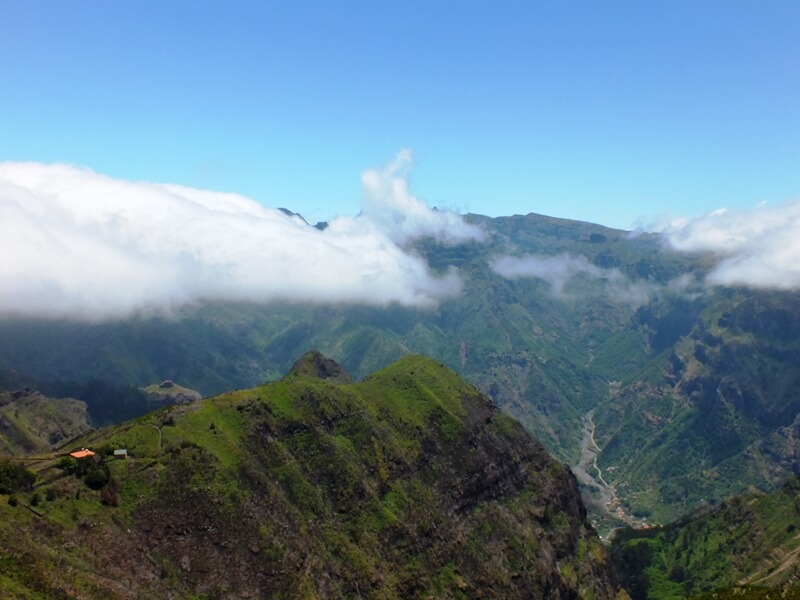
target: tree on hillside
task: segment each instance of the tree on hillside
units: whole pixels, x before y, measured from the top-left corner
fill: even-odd
[[[5,494],[12,494],[18,492],[31,490],[36,479],[36,475],[21,464],[17,464],[7,460],[4,460],[0,462],[0,493]]]

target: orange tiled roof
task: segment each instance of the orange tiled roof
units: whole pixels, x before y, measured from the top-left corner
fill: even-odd
[[[87,449],[81,449],[81,450],[70,453],[70,457],[71,456],[75,458],[83,458],[95,455],[96,454],[92,451]]]

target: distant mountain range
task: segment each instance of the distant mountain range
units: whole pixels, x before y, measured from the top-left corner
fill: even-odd
[[[662,523],[750,488],[772,490],[798,470],[800,392],[800,306],[796,293],[710,286],[704,280],[717,261],[713,254],[674,252],[660,234],[633,234],[592,224],[534,215],[494,218],[468,214],[466,220],[487,232],[485,240],[451,244],[425,239],[413,247],[436,274],[456,270],[464,284],[460,294],[429,309],[320,304],[272,305],[207,303],[187,307],[174,314],[104,322],[5,319],[0,322],[0,366],[22,375],[50,396],[82,396],[75,386],[143,387],[167,379],[207,396],[278,379],[308,348],[318,348],[358,379],[412,352],[433,356],[488,394],[506,413],[517,419],[558,458],[572,465],[579,463],[586,415],[592,412],[599,471],[627,514]],[[115,394],[107,393],[109,408],[96,422],[110,421]]]

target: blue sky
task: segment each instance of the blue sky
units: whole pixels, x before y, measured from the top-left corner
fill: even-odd
[[[650,222],[664,215],[696,216],[718,208],[778,204],[800,197],[800,3],[794,2],[407,2],[93,2],[74,0],[0,3],[0,161],[65,162],[122,179],[173,183],[244,194],[268,206],[286,206],[314,220],[359,212],[363,170],[389,163],[402,148],[414,151],[413,192],[431,205],[492,215],[536,212],[630,228],[638,218]]]

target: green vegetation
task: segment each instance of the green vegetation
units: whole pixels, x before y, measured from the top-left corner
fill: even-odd
[[[613,391],[609,401],[600,405],[594,415],[603,450],[598,460],[607,476],[625,496],[629,509],[649,516],[654,521],[663,523],[754,487],[765,492],[775,488],[795,471],[796,416],[800,413],[800,381],[792,357],[800,356],[800,305],[792,294],[718,291],[708,297],[706,305],[684,306],[684,315],[677,315],[670,305],[650,308],[644,318],[654,340],[669,337],[659,331],[664,324],[685,332],[672,347],[673,338],[660,342],[668,346],[652,363],[659,368],[647,379],[642,371],[636,380]]]
[[[24,388],[13,392],[0,391],[0,455],[9,456],[46,452],[73,437],[83,434],[90,429],[86,405],[82,402],[67,398],[49,398],[34,390]]]
[[[72,396],[86,401],[94,425],[137,418],[165,404],[138,388],[170,378],[184,395],[195,389],[206,396],[277,380],[306,348],[315,347],[335,358],[356,380],[416,352],[433,356],[480,389],[536,437],[559,459],[574,465],[580,460],[582,422],[593,410],[599,467],[618,495],[625,511],[662,524],[752,487],[766,492],[781,484],[795,470],[800,408],[800,301],[795,293],[714,287],[701,283],[716,257],[670,252],[660,235],[635,235],[590,224],[532,214],[494,219],[471,214],[466,218],[486,231],[486,240],[453,246],[423,239],[415,248],[437,274],[456,267],[464,286],[461,294],[427,310],[393,306],[268,305],[208,303],[179,310],[175,318],[143,317],[112,323],[0,320],[0,366],[0,383],[32,385],[52,396]],[[557,285],[536,277],[505,278],[492,269],[492,258],[504,255],[583,259],[587,268]],[[5,454],[48,450],[59,444],[32,426],[23,412],[5,407],[0,397],[0,416],[18,431]],[[149,424],[127,429],[116,443],[155,458],[158,436]],[[201,414],[192,435],[224,452],[231,429]],[[459,437],[458,413],[438,405],[431,414],[417,415],[416,427],[430,422],[443,436]],[[290,386],[271,388],[273,410],[286,417],[300,415]],[[181,442],[168,440],[167,428],[162,428],[164,446]],[[221,429],[214,435],[211,421]]]
[[[77,460],[57,456],[34,464],[40,484],[17,495],[19,504],[0,506],[0,555],[5,562],[0,585],[22,597],[218,597],[222,596],[427,598],[432,597],[575,597],[612,598],[616,593],[600,541],[586,525],[575,479],[515,422],[498,411],[487,398],[437,361],[410,354],[359,383],[344,383],[339,367],[314,354],[304,356],[282,381],[156,411],[131,422],[92,432],[74,443],[97,450],[94,456]],[[127,447],[129,459],[114,459],[114,448]]]
[[[21,464],[8,461],[0,461],[0,494],[11,494],[32,489],[34,481],[36,480],[36,475]]]
[[[796,586],[786,589],[780,589],[752,586],[734,586],[732,587],[703,594],[697,597],[696,600],[800,600],[800,586]]]
[[[501,254],[584,255],[590,263],[617,270],[645,284],[666,282],[697,263],[679,255],[665,252],[654,236],[629,237],[623,232],[593,225],[532,215],[495,219],[471,215],[467,218],[488,231],[485,242],[451,246],[424,239],[417,248],[436,272],[459,267],[465,283],[463,294],[432,311],[399,307],[240,305],[207,304],[182,310],[176,319],[150,318],[95,325],[71,322],[0,321],[0,363],[28,373],[47,394],[80,398],[88,402],[94,424],[128,420],[155,408],[135,389],[168,378],[205,395],[254,386],[279,377],[304,350],[314,347],[335,358],[354,378],[361,378],[412,352],[434,356],[479,387],[545,443],[549,450],[564,460],[575,461],[579,447],[579,428],[582,416],[606,396],[608,379],[618,379],[619,353],[630,352],[634,367],[646,359],[647,352],[635,347],[641,331],[615,349],[613,340],[630,327],[637,306],[610,293],[607,282],[584,275],[569,283],[559,297],[540,279],[507,279],[492,271],[487,258]],[[608,351],[599,351],[595,359],[602,368],[585,369],[594,349],[607,345]]]
[[[71,383],[52,381],[43,381],[38,384],[43,392],[53,396],[76,398],[84,402],[88,408],[92,423],[96,425],[103,425],[111,423],[116,423],[136,417],[153,409],[154,405],[149,395],[144,391],[130,384],[120,384],[99,379],[91,379],[85,383]]]
[[[707,513],[660,528],[642,531],[622,531],[615,537],[612,547],[612,558],[622,577],[622,582],[634,600],[669,600],[704,595],[703,598],[753,597],[776,597],[768,589],[783,588],[796,582],[800,572],[800,479],[793,478],[779,490],[768,495],[753,495],[733,497]],[[751,587],[746,590],[711,592],[744,583]]]

